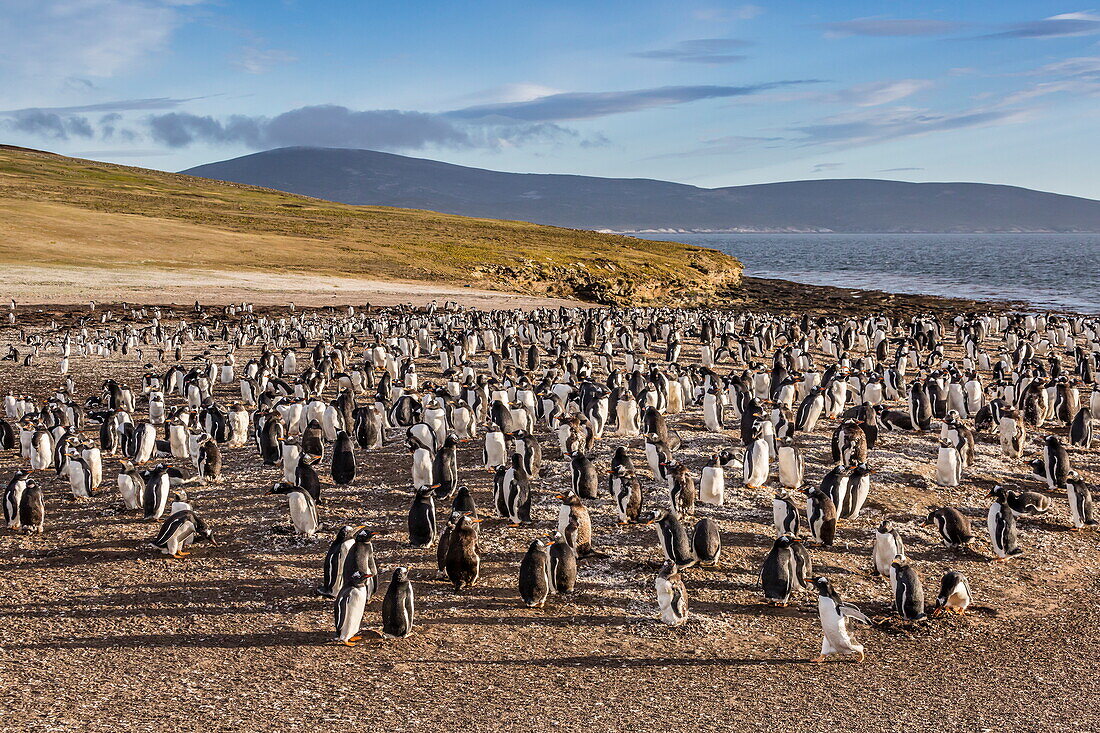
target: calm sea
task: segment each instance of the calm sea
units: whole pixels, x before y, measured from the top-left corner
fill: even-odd
[[[1100,312],[1100,235],[1022,234],[979,235],[953,234],[648,234],[638,236],[679,241],[714,248],[734,255],[743,262],[748,275],[846,287],[984,299],[1023,300],[1043,308]]]

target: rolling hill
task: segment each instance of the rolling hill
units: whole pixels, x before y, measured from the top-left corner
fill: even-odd
[[[500,218],[595,230],[772,231],[892,232],[1100,232],[1100,201],[1042,192],[1011,186],[970,183],[920,183],[859,179],[809,180],[708,189],[657,180],[600,178],[583,176],[505,173],[367,150],[298,147],[277,149],[191,168],[184,173],[260,186],[347,203],[409,207],[467,216]]]
[[[419,210],[348,205],[257,187],[66,157],[0,145],[0,263],[40,266],[133,267],[316,274],[385,280],[419,280],[535,294],[574,297],[602,303],[693,302],[740,284],[741,266],[737,259],[710,249],[510,221],[476,219]]]

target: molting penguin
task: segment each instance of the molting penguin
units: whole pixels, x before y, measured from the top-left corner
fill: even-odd
[[[6,526],[13,531],[21,528],[19,517],[19,509],[23,493],[25,492],[31,471],[25,470],[18,470],[8,484],[4,492],[3,501],[3,513]]]
[[[566,537],[566,528],[572,523],[576,525],[576,535],[573,539],[575,543],[574,548],[578,556],[583,557],[594,553],[591,542],[592,536],[590,512],[576,493],[570,491],[558,496],[562,503],[559,509],[557,531]]]
[[[809,487],[805,491],[807,497],[806,506],[806,516],[811,538],[816,542],[825,546],[832,546],[835,536],[837,516],[835,503],[828,495],[819,490]]]
[[[521,596],[526,606],[542,608],[547,598],[551,587],[550,568],[550,561],[547,544],[541,539],[536,539],[531,543],[520,564],[519,575],[519,587]]]
[[[1014,518],[1024,515],[1036,516],[1049,512],[1052,507],[1052,501],[1049,496],[1031,491],[1018,492],[998,485],[992,488],[986,498],[995,498],[1007,504],[1012,510]]]
[[[25,533],[34,533],[41,534],[44,530],[45,507],[43,493],[38,482],[34,480],[28,480],[20,498],[18,513],[18,519],[21,530]]]
[[[478,549],[477,523],[482,521],[464,513],[458,517],[448,536],[445,570],[456,592],[475,585],[480,576],[480,555]]]
[[[675,562],[667,561],[656,575],[655,584],[661,621],[671,626],[677,626],[681,624],[687,619],[688,605],[686,590]]]
[[[398,567],[393,570],[390,582],[383,600],[381,609],[382,619],[382,636],[389,639],[403,638],[411,634],[413,628],[415,612],[414,607],[414,595],[413,588],[408,576],[408,568]]]
[[[623,466],[618,466],[613,469],[610,479],[611,488],[616,504],[620,524],[636,523],[640,514],[642,506],[642,495],[640,483],[634,473],[629,471]]]
[[[573,592],[577,578],[577,552],[561,532],[556,532],[555,537],[549,548],[550,570],[550,580],[553,591],[558,594],[568,594]]]

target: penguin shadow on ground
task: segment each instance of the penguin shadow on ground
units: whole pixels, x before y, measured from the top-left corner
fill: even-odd
[[[657,658],[629,657],[604,654],[598,655],[532,658],[524,659],[472,659],[461,661],[464,665],[562,667],[599,669],[624,668],[701,667],[761,666],[777,666],[799,664],[807,664],[804,658],[765,659],[745,658],[661,657]],[[450,660],[423,659],[408,661],[412,664],[456,664]]]
[[[637,616],[602,613],[598,614],[582,613],[561,615],[562,609],[554,607],[552,599],[546,603],[548,607],[527,609],[518,598],[506,608],[511,611],[522,610],[528,612],[521,616],[511,616],[493,617],[481,615],[457,615],[416,621],[418,625],[425,627],[454,625],[495,626],[527,626],[577,627],[576,628],[599,626],[603,627],[616,626],[623,626],[637,621]]]
[[[0,563],[0,571],[18,568],[20,569],[82,566],[134,560],[135,555],[148,554],[149,558],[167,557],[148,546],[155,533],[151,532],[148,538],[133,540],[94,542],[52,548],[35,551],[36,560],[30,561]],[[150,525],[150,528],[159,530],[159,525]]]
[[[114,635],[105,638],[95,637],[82,637],[55,639],[38,643],[8,645],[8,650],[103,649],[119,648],[128,649],[171,648],[215,648],[222,649],[314,646],[329,638],[326,634],[315,631],[280,630],[275,632],[262,634],[162,634]]]

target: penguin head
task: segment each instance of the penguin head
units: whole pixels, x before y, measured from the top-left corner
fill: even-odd
[[[903,568],[909,566],[909,561],[907,557],[903,555],[896,555],[891,563],[891,567],[896,568]]]
[[[1009,492],[1006,488],[1000,485],[994,485],[989,491],[986,496],[986,498],[992,498],[1001,501],[1005,500]]]
[[[892,529],[892,523],[888,520],[883,520],[880,524],[876,531],[880,534],[885,534],[889,533]]]
[[[806,581],[811,583],[820,595],[827,596],[831,596],[835,594],[833,587],[829,579],[823,576],[820,576],[815,578],[807,578]]]
[[[396,567],[393,572],[391,582],[397,582],[402,583],[408,581],[409,568],[405,567]]]

